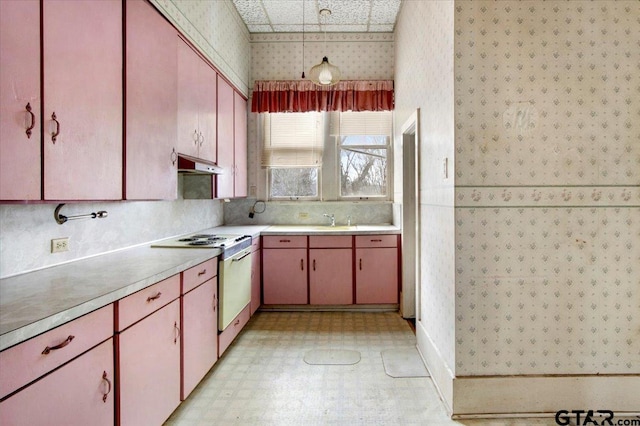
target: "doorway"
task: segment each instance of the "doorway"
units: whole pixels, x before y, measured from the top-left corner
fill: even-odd
[[[406,121],[402,127],[402,167],[403,171],[402,188],[402,280],[402,314],[404,318],[414,318],[420,322],[421,316],[420,261],[420,243],[421,239],[420,224],[420,204],[419,195],[420,191],[419,160],[419,108]]]

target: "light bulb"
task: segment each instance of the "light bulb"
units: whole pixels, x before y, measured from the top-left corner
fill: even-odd
[[[332,76],[331,72],[326,64],[324,64],[323,63],[321,72],[319,74],[318,79],[321,84],[330,84],[332,80]]]

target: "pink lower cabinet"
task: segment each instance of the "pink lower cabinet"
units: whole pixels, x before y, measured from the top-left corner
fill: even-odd
[[[352,259],[352,236],[309,236],[309,261],[310,265],[309,280],[310,304],[329,305],[353,304]]]
[[[114,422],[114,396],[113,339],[111,338],[0,403],[0,424],[16,426],[49,425],[81,426],[90,425],[112,426]]]
[[[217,360],[218,352],[217,293],[217,278],[212,278],[189,292],[183,295],[183,311],[182,334],[183,356],[182,360],[183,384],[181,395],[182,400],[186,399],[196,386],[212,367]]]
[[[181,376],[180,372],[181,354],[180,292],[180,279],[178,275],[125,298],[118,302],[120,311],[118,316],[132,317],[130,310],[144,312],[138,320],[127,328],[117,327],[117,357],[119,388],[119,420],[121,426],[160,425],[165,421],[180,403]],[[148,314],[149,306],[154,306],[156,310]],[[166,287],[167,282],[172,285]]]
[[[263,300],[265,305],[280,304],[308,304],[307,285],[307,236],[263,236]]]
[[[260,242],[260,238],[258,237],[252,239],[252,256],[251,279],[251,301],[250,303],[251,311],[252,316],[260,306],[261,302],[261,263]]]
[[[356,304],[375,304],[398,303],[398,252],[397,235],[364,235],[356,237],[356,263],[355,268],[356,280]]]

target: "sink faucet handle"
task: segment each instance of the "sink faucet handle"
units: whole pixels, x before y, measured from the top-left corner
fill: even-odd
[[[328,214],[326,213],[322,215],[325,217],[327,217],[331,219],[331,226],[335,226],[335,215],[333,214]]]

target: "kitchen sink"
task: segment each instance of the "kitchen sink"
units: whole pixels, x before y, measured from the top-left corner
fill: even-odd
[[[321,226],[311,226],[307,227],[315,231],[324,231],[328,232],[335,231],[354,231],[358,228],[357,227],[356,225],[348,226],[346,225],[342,226],[338,225],[334,226],[327,225]]]

